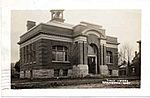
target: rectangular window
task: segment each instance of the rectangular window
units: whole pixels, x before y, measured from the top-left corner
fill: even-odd
[[[21,48],[20,51],[20,62],[22,65],[23,57],[23,48]]]
[[[135,68],[133,67],[132,69],[132,73],[135,73]]]
[[[54,76],[57,77],[59,76],[59,69],[54,69]]]
[[[32,44],[30,44],[29,55],[30,53],[30,62],[32,62],[32,58],[33,60],[32,55]]]
[[[25,63],[27,63],[27,46],[25,46]]]
[[[28,50],[27,51],[28,55],[28,59],[27,59],[29,64],[30,60],[30,45],[28,45]]]
[[[28,45],[28,60],[29,58],[28,62],[30,63],[31,59],[31,54],[30,47],[31,49],[31,45],[32,44]]]
[[[29,48],[27,44],[27,50],[26,48],[27,54],[26,52],[27,56],[27,64],[29,60],[29,51],[28,50]]]
[[[55,61],[68,61],[68,57],[67,48],[63,46],[53,46],[52,49],[52,60]]]
[[[25,60],[26,56],[25,47],[23,49],[23,57],[24,55],[23,59],[23,63],[25,63],[26,58]]]
[[[64,69],[63,72],[63,76],[67,76],[68,72],[68,69]]]
[[[65,53],[65,61],[69,60],[68,59],[68,56],[66,51]]]
[[[112,75],[112,70],[109,70],[109,75]]]
[[[107,63],[113,63],[113,59],[112,52],[111,51],[107,51],[106,60]]]
[[[106,56],[106,59],[107,63],[110,63],[110,56]]]
[[[52,60],[55,61],[56,61],[56,52],[54,51],[52,51]]]
[[[33,58],[34,63],[36,60],[36,51],[33,51],[33,55],[34,53]]]

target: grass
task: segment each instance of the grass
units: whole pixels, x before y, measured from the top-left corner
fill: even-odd
[[[86,77],[84,78],[59,78],[43,79],[32,79],[34,80],[26,79],[12,80],[11,88],[14,89],[23,89],[40,88],[63,88],[63,87],[67,88],[72,87],[72,88],[77,87],[82,88],[82,86],[84,87],[91,88],[89,87],[96,88],[139,88],[140,86],[140,80],[139,80],[136,78],[114,78],[116,77],[112,78],[110,78],[106,77],[108,78],[100,77],[102,78],[98,77],[100,78],[94,77]],[[102,81],[106,81],[106,79],[116,79],[114,80],[121,79],[126,79],[131,82],[133,83],[126,85],[107,84],[102,84]],[[135,81],[137,82],[134,82]]]

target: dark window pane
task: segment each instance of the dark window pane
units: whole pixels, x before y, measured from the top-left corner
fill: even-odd
[[[26,56],[25,47],[23,48],[24,50],[24,64],[26,61]]]
[[[28,62],[28,45],[26,49],[27,59],[26,57],[27,64]]]
[[[109,75],[112,75],[112,70],[109,70]]]
[[[63,76],[67,76],[68,72],[68,69],[64,69],[63,72]]]
[[[36,51],[33,51],[33,61],[36,61]]]
[[[32,51],[36,51],[36,44],[34,42],[32,45]]]
[[[56,46],[53,46],[52,49],[55,50],[56,50]]]
[[[65,51],[65,61],[68,61],[67,51],[66,53]]]
[[[65,51],[67,51],[67,47],[64,47]]]
[[[57,46],[57,51],[63,51],[63,47],[61,46]]]
[[[56,52],[54,51],[52,51],[52,60],[55,61],[56,61]]]
[[[55,77],[59,76],[59,69],[54,69],[54,75]]]

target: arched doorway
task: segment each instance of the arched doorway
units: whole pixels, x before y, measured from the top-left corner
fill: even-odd
[[[98,50],[96,45],[95,44],[92,44],[88,45],[88,64],[89,70],[89,74],[97,74],[97,56]]]

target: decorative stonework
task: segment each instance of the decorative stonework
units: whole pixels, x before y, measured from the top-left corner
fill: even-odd
[[[113,48],[118,48],[118,45],[110,44],[108,44],[107,42],[106,47]]]
[[[112,76],[118,76],[118,70],[112,70]]]
[[[68,71],[68,75],[69,77],[72,76],[73,72],[72,73],[72,69],[69,69]]]
[[[100,39],[100,43],[101,45],[105,45],[106,47],[106,40],[102,39]]]
[[[64,22],[63,15],[63,11],[65,10],[52,10],[50,11],[51,13],[51,21],[56,20],[54,21]]]
[[[74,65],[72,71],[72,75],[75,77],[86,77],[84,76],[88,75],[88,65],[78,64],[80,65],[75,66],[77,65]]]
[[[87,38],[83,36],[79,36],[75,38],[74,37],[74,42],[79,41],[77,42],[81,43],[84,42],[82,41],[87,42]]]
[[[21,48],[32,43],[41,39],[46,39],[58,41],[58,40],[64,42],[73,42],[73,39],[69,38],[67,38],[59,36],[51,35],[41,34],[31,39],[20,45],[20,49]]]
[[[106,65],[100,65],[100,69],[101,75],[108,76],[109,74],[108,70],[108,66]]]

